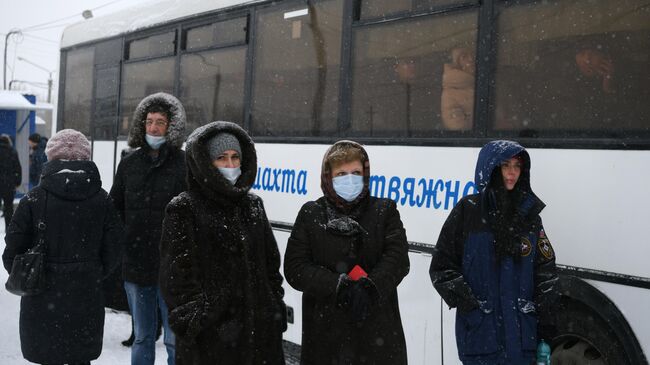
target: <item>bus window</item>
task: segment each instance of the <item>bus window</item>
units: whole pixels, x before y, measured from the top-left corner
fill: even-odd
[[[173,31],[144,38],[135,40],[129,42],[127,47],[128,53],[126,59],[133,59],[169,55],[173,55],[175,51],[175,39],[176,33]]]
[[[158,92],[165,92],[173,94],[174,78],[174,72],[175,58],[166,58],[142,62],[128,63],[123,66],[123,71],[121,101],[121,113],[119,129],[119,136],[124,137],[128,136],[132,116],[135,109],[139,102],[146,96]]]
[[[414,12],[427,11],[437,7],[458,3],[467,3],[467,0],[360,0],[360,18],[363,19],[387,17],[392,14],[410,12]]]
[[[258,11],[256,21],[256,40],[254,66],[251,120],[251,127],[253,134],[259,136],[290,135],[311,136],[332,135],[337,132],[342,14],[343,1],[321,1],[316,3],[310,2],[302,6],[276,6]]]
[[[354,33],[351,131],[353,135],[374,136],[430,137],[432,131],[449,130],[467,130],[473,127],[474,85],[474,59],[477,31],[477,11],[408,19],[357,28]],[[462,121],[451,121],[443,123],[442,113],[444,104],[446,110],[455,110],[462,103]],[[443,102],[443,88],[448,86],[461,91],[453,98],[460,101],[454,104],[448,101]],[[467,66],[464,72],[453,73],[462,68],[454,66],[454,56],[463,49],[463,60],[456,56],[457,63]]]
[[[232,19],[190,29],[186,31],[186,51],[210,47],[218,47],[236,44],[240,44],[246,42],[246,37],[247,17]]]
[[[115,136],[116,123],[117,119],[118,101],[119,75],[119,65],[109,67],[96,70],[95,76],[95,95],[93,117],[90,121],[93,129],[93,140],[113,140]]]
[[[71,128],[79,131],[87,136],[90,136],[90,127],[88,122],[91,116],[93,80],[94,47],[80,48],[82,49],[71,50],[66,53],[65,74],[65,86],[62,128]]]
[[[96,44],[95,49],[95,65],[104,65],[108,64],[113,65],[119,64],[121,60],[122,56],[122,38],[119,38],[107,41]]]
[[[550,1],[500,6],[498,21],[498,49],[495,79],[494,121],[493,128],[498,131],[512,131],[523,136],[535,136],[541,133],[554,131],[576,135],[590,134],[616,136],[625,131],[648,131],[650,88],[650,51],[648,47],[650,36],[650,7],[646,1],[637,0],[606,1],[602,0],[583,0],[579,1]]]
[[[190,133],[196,128],[211,121],[220,120],[232,121],[241,124],[244,113],[243,109],[246,61],[246,46],[239,46],[201,52],[184,54],[181,58],[180,89],[180,98],[184,105],[187,115],[187,132]]]

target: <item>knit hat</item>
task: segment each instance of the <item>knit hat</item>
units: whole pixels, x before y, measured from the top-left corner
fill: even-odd
[[[50,138],[45,149],[45,153],[49,161],[56,160],[90,160],[91,152],[91,145],[87,138],[81,133],[73,129],[63,129]]]
[[[223,153],[228,150],[232,150],[236,151],[239,155],[241,160],[242,156],[241,149],[238,139],[233,135],[229,133],[219,133],[210,139],[207,144],[208,152],[211,160],[213,161],[217,159]]]

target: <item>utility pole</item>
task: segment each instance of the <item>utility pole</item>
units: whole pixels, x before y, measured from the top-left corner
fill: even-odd
[[[5,37],[4,54],[3,83],[3,89],[7,89],[7,55],[8,41],[10,36],[14,34],[22,34],[20,30],[16,29],[13,29],[8,32]]]
[[[53,85],[52,74],[55,71],[52,71],[33,62],[22,57],[18,56],[18,60],[26,62],[36,67],[49,73],[48,84],[48,93],[47,102],[50,103],[51,101],[51,94]]]

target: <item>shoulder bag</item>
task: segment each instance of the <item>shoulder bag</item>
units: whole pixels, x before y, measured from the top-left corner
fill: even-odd
[[[15,256],[13,261],[12,268],[7,281],[4,287],[11,293],[20,296],[30,296],[39,294],[43,291],[44,287],[45,255],[46,248],[44,236],[46,227],[45,218],[47,203],[47,192],[45,192],[45,200],[42,214],[37,225],[37,244],[25,253]]]

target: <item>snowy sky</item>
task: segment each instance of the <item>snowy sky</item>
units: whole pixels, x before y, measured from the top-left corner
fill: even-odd
[[[54,71],[53,76],[56,88],[58,78],[59,56],[59,46],[62,32],[65,26],[85,20],[80,14],[86,9],[90,9],[96,18],[133,5],[150,1],[151,0],[0,0],[0,40],[4,51],[5,37],[11,29],[22,29],[22,36],[11,36],[8,43],[7,56],[7,88],[11,80],[21,80],[39,83],[38,85],[17,83],[11,88],[31,92],[38,95],[44,100],[47,93],[46,85],[49,73],[17,58],[21,57],[40,66],[45,69]],[[0,65],[4,66],[4,53],[0,54]],[[0,68],[0,80],[2,80],[2,68]],[[56,98],[55,92],[52,98]]]

